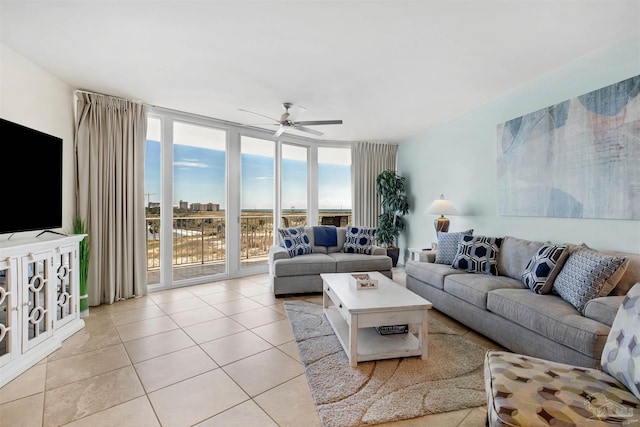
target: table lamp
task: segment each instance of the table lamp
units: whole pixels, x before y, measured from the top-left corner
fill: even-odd
[[[434,221],[434,226],[437,232],[447,232],[449,227],[449,220],[443,216],[446,215],[459,215],[459,213],[449,200],[446,200],[442,194],[439,199],[435,200],[426,210],[426,213],[429,214],[439,215],[441,216]]]

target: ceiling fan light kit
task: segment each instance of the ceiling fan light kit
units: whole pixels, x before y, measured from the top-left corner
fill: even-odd
[[[312,129],[306,126],[327,125],[343,124],[343,120],[328,120],[306,121],[295,121],[290,118],[290,110],[293,106],[294,103],[286,102],[281,105],[285,112],[281,115],[279,120],[259,113],[244,109],[238,109],[241,111],[257,115],[274,121],[273,125],[278,125],[279,127],[274,134],[272,138],[276,139],[279,137],[289,128],[319,136],[323,136],[322,132]],[[304,107],[298,106],[303,112],[306,110]]]

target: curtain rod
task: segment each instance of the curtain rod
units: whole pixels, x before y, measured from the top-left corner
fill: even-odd
[[[156,107],[152,105],[139,100],[129,99],[117,96],[106,94],[85,90],[80,89],[76,89],[74,92],[75,96],[79,93],[83,93],[92,95],[96,95],[113,98],[123,100],[140,104],[145,105],[151,107]]]

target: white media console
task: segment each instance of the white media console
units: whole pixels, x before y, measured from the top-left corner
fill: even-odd
[[[45,235],[40,237],[20,240],[9,240],[0,242],[0,388],[4,385],[60,347],[62,341],[84,327],[84,321],[80,318],[79,307],[79,270],[78,247],[84,235],[59,236]]]

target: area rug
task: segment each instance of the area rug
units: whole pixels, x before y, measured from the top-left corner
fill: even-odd
[[[343,427],[367,425],[414,418],[426,415],[481,406],[486,404],[483,375],[484,354],[488,349],[465,338],[433,318],[429,318],[428,359],[424,361],[416,357],[367,362],[360,362],[355,369],[350,366],[347,357],[327,319],[323,316],[321,300],[317,303],[293,300],[284,303],[305,371],[322,422],[325,427]]]

